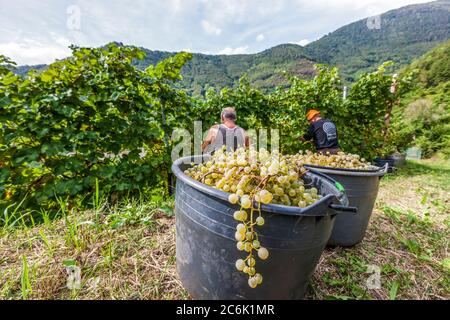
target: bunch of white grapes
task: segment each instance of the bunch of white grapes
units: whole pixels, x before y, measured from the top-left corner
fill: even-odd
[[[328,154],[314,153],[310,151],[306,151],[305,153],[301,152],[295,155],[289,156],[287,157],[289,162],[295,163],[300,166],[305,164],[309,164],[319,166],[348,169],[355,169],[359,170],[370,169],[374,167],[363,158],[358,155],[354,154],[348,154],[343,152],[339,152],[335,155]]]
[[[283,156],[276,152],[269,152],[264,149],[257,151],[252,149],[248,150],[242,148],[233,152],[217,151],[207,162],[193,166],[184,172],[189,176],[205,184],[229,193],[228,200],[231,204],[240,204],[240,209],[234,213],[234,219],[238,222],[235,235],[238,250],[246,253],[246,258],[235,261],[237,270],[243,272],[249,276],[248,284],[253,289],[263,282],[262,274],[256,272],[256,256],[263,261],[269,257],[269,251],[261,245],[255,228],[264,226],[265,221],[261,214],[260,204],[279,204],[304,208],[319,200],[321,196],[316,188],[305,185],[301,177],[307,171],[288,156]]]

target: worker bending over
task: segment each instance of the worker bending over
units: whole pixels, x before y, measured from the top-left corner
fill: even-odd
[[[320,112],[317,110],[312,109],[308,111],[306,116],[310,124],[308,131],[304,136],[300,138],[303,141],[308,141],[313,140],[318,153],[327,154],[337,154],[339,151],[338,133],[335,124],[330,120],[326,119],[322,119]]]

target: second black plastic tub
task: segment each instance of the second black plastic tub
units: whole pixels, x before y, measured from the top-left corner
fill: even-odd
[[[394,167],[394,159],[388,158],[382,158],[378,157],[373,160],[373,162],[374,164],[379,167],[384,167],[387,163],[389,172],[392,172]]]
[[[318,188],[320,194],[325,195],[318,202],[306,208],[300,208],[277,205],[262,205],[261,210],[266,222],[258,231],[260,243],[270,251],[270,257],[264,261],[257,259],[257,271],[263,275],[263,284],[252,290],[248,285],[248,276],[236,270],[235,260],[245,258],[245,254],[237,250],[234,236],[237,223],[233,218],[233,213],[240,208],[227,202],[228,193],[207,186],[185,175],[183,171],[189,167],[191,162],[200,160],[198,156],[178,159],[173,165],[172,170],[177,178],[175,211],[176,215],[176,249],[177,269],[184,287],[194,299],[301,299],[304,295],[308,284],[332,231],[337,208],[348,203],[346,195],[337,188],[332,180],[320,174],[308,173],[304,178],[305,182]]]
[[[334,246],[353,246],[361,242],[364,238],[370,219],[378,193],[380,178],[384,176],[388,170],[387,163],[384,167],[371,170],[363,170],[341,169],[308,165],[304,166],[314,172],[319,172],[323,173],[342,184],[348,197],[350,206],[357,207],[358,211],[355,215],[338,215],[331,235],[328,244]]]

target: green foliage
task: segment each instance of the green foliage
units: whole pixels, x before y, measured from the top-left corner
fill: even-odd
[[[386,126],[384,117],[388,109],[398,98],[401,93],[410,85],[411,74],[398,79],[398,89],[395,94],[390,91],[393,79],[392,75],[387,70],[391,63],[384,63],[376,72],[365,74],[352,86],[347,99],[342,98],[338,68],[332,68],[322,65],[318,65],[318,75],[308,82],[291,76],[292,85],[289,89],[277,91],[272,97],[282,108],[282,122],[278,124],[283,131],[282,145],[289,153],[305,147],[298,141],[298,137],[306,132],[308,124],[304,116],[309,109],[317,109],[321,111],[323,117],[331,119],[338,127],[340,146],[344,151],[358,154],[370,159],[380,154],[386,147],[385,134]]]
[[[401,146],[395,144],[396,132],[390,125],[386,123],[385,116],[391,112],[401,95],[411,87],[413,79],[413,73],[407,73],[395,80],[397,84],[395,92],[390,91],[393,83],[393,77],[388,71],[393,66],[392,62],[386,62],[375,72],[362,75],[360,79],[355,83],[351,89],[345,109],[349,115],[348,120],[354,119],[352,126],[345,128],[349,130],[343,134],[353,139],[352,144],[347,146],[351,152],[358,153],[358,150],[371,150],[367,155],[371,158],[375,156],[385,156],[397,151]]]
[[[53,207],[57,198],[79,198],[92,191],[97,179],[105,192],[117,193],[132,192],[151,186],[156,186],[167,180],[162,179],[168,170],[170,161],[163,140],[164,133],[172,124],[169,118],[166,123],[167,128],[163,125],[164,109],[173,114],[175,109],[182,118],[189,106],[185,100],[185,94],[173,88],[170,83],[178,79],[181,67],[190,58],[190,54],[180,54],[144,71],[137,70],[131,63],[136,59],[142,59],[146,53],[138,49],[121,47],[111,44],[104,48],[94,49],[72,47],[73,56],[52,65],[42,73],[30,72],[25,79],[6,72],[0,79],[0,206],[26,198],[23,207]]]
[[[279,86],[272,94],[265,94],[261,91],[251,86],[247,78],[242,78],[237,88],[225,88],[219,92],[210,90],[202,104],[202,113],[208,115],[199,118],[206,120],[207,125],[212,125],[210,114],[216,114],[218,119],[222,107],[233,106],[237,109],[239,125],[247,129],[271,128],[280,130],[281,136],[280,145],[283,153],[295,153],[302,149],[313,149],[313,145],[303,143],[299,139],[306,131],[309,125],[305,118],[306,112],[310,109],[319,109],[324,117],[328,118],[335,122],[338,128],[341,146],[345,151],[359,154],[369,159],[379,155],[386,146],[384,130],[386,125],[384,117],[390,105],[396,102],[400,94],[409,86],[411,79],[411,74],[398,79],[398,89],[396,93],[390,93],[393,76],[387,72],[392,63],[386,63],[375,72],[363,75],[352,88],[346,101],[342,97],[339,70],[323,65],[316,65],[316,76],[309,81],[293,76],[285,75],[291,85],[287,88]]]
[[[422,88],[428,88],[435,87],[442,83],[448,82],[450,77],[450,41],[446,41],[446,42],[438,46],[424,55],[419,59],[415,60],[411,65],[407,67],[405,71],[412,70],[418,70],[418,75],[417,77]]]
[[[417,85],[402,95],[401,103],[395,110],[396,114],[394,126],[397,133],[397,143],[406,146],[417,146],[421,148],[424,156],[430,156],[437,152],[441,152],[448,157],[450,156],[450,98],[448,94],[450,90],[450,42],[447,41],[415,61],[400,73],[416,72]]]
[[[17,76],[5,68],[0,79],[0,191],[0,210],[8,207],[8,223],[14,220],[19,207],[37,209],[45,212],[67,210],[75,203],[79,206],[89,204],[97,208],[99,201],[109,195],[116,199],[122,195],[132,195],[147,189],[160,190],[167,185],[171,161],[171,149],[176,142],[169,139],[175,128],[191,129],[194,120],[203,120],[204,129],[219,120],[220,111],[225,107],[231,106],[237,108],[239,125],[247,129],[279,129],[281,134],[280,145],[283,153],[296,153],[300,149],[312,149],[312,145],[302,143],[298,138],[307,131],[306,113],[311,107],[319,110],[338,125],[342,150],[359,154],[369,159],[378,154],[386,144],[384,140],[384,114],[411,80],[406,76],[399,78],[399,91],[393,95],[390,91],[392,77],[388,72],[389,64],[382,65],[376,72],[363,75],[353,86],[347,99],[342,99],[339,69],[318,64],[313,72],[315,76],[310,81],[286,74],[284,83],[268,94],[252,86],[250,77],[242,76],[237,87],[218,90],[210,87],[202,99],[189,97],[185,91],[175,88],[183,66],[191,58],[190,54],[182,53],[168,58],[141,71],[134,65],[146,55],[141,49],[111,44],[97,49],[72,47],[73,57],[52,64],[41,73],[30,71],[26,77]],[[3,58],[3,65],[11,62]]]
[[[0,55],[0,75],[5,75],[11,72],[10,69],[16,64],[12,60],[7,57]]]
[[[447,95],[450,89],[450,81],[442,85],[438,86],[439,90],[443,90],[438,94],[427,94],[428,91],[423,92],[415,91],[406,98],[404,105],[397,113],[399,113],[398,121],[395,123],[395,127],[398,132],[400,143],[406,146],[416,146],[422,149],[423,156],[427,157],[431,156],[437,152],[442,152],[446,157],[450,157],[450,100]]]
[[[312,145],[306,145],[298,139],[305,134],[309,125],[305,117],[306,114],[309,109],[320,109],[325,117],[330,117],[334,120],[335,109],[340,107],[343,103],[340,91],[340,81],[337,68],[333,68],[323,65],[316,65],[316,71],[317,75],[310,81],[303,80],[294,76],[288,76],[291,85],[288,89],[278,88],[271,98],[273,109],[278,112],[274,116],[282,133],[281,138],[281,145],[284,152],[289,153],[294,153],[301,149],[312,148]]]
[[[215,119],[210,114],[220,115],[220,111],[226,107],[234,107],[238,112],[238,120],[240,125],[245,128],[259,129],[260,128],[269,128],[273,123],[273,111],[271,109],[269,96],[257,89],[251,86],[248,77],[244,76],[239,81],[239,85],[235,88],[225,88],[220,91],[210,89],[206,94],[203,103],[202,112],[204,115],[202,119],[208,125],[212,125],[214,121],[220,120],[219,116]]]

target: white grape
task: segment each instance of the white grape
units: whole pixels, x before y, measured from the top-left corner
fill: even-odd
[[[235,265],[237,270],[239,271],[243,271],[246,266],[244,260],[240,259],[236,261]]]
[[[254,277],[250,277],[252,278],[249,278],[248,283],[248,285],[252,288],[256,288],[258,284],[258,280]]]
[[[262,217],[258,217],[256,220],[256,224],[259,226],[263,226],[265,222],[264,218]]]
[[[258,285],[262,283],[263,282],[263,278],[261,274],[257,273],[256,273],[254,277],[256,280]]]
[[[242,207],[245,209],[246,209],[250,208],[252,204],[250,199],[248,199],[250,198],[249,197],[245,197],[245,196],[241,198],[241,202],[240,202]]]
[[[235,239],[238,241],[243,241],[245,239],[245,235],[239,232],[236,232],[235,235]]]
[[[305,208],[307,205],[305,201],[304,200],[300,200],[298,203],[298,207],[303,208]]]
[[[228,200],[231,204],[235,204],[238,203],[239,199],[238,195],[233,193],[234,194],[230,194],[228,198]]]
[[[265,260],[269,257],[269,253],[267,249],[263,247],[262,247],[258,249],[258,256],[261,260]]]
[[[247,230],[246,226],[244,224],[240,223],[241,224],[238,224],[236,228],[237,232],[238,232],[244,235],[246,234]]]
[[[260,197],[261,202],[265,204],[269,204],[273,199],[273,194],[266,190],[262,190],[259,195]]]

